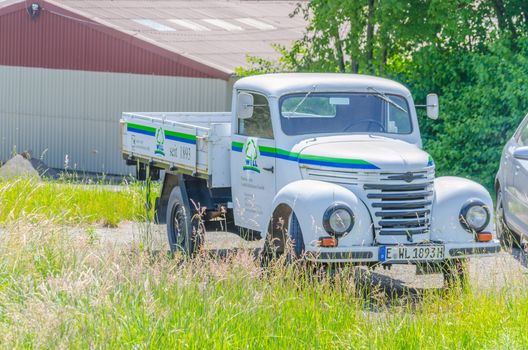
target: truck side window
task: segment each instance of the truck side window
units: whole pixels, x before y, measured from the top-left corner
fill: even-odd
[[[254,137],[270,139],[274,139],[269,104],[266,98],[262,95],[256,94],[252,94],[254,99],[254,103],[253,116],[248,119],[238,119],[238,132],[240,135]]]
[[[390,99],[406,111],[403,111],[390,104],[387,104],[387,126],[386,131],[390,133],[408,134],[412,132],[411,127],[412,124],[409,121],[409,116],[407,104],[405,100],[401,97],[397,96],[389,96]]]

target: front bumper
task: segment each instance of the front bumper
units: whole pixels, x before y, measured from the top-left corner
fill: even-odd
[[[376,263],[381,261],[379,255],[381,245],[375,246],[362,246],[327,248],[316,248],[306,252],[305,258],[310,261],[324,263]],[[444,259],[464,258],[474,256],[485,256],[494,254],[500,252],[500,244],[498,240],[484,243],[453,243],[437,244],[445,247]],[[394,261],[388,260],[381,263],[385,264],[406,264],[430,262],[440,261],[438,260],[422,260]]]

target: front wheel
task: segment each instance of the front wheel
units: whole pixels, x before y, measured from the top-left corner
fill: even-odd
[[[280,228],[278,234],[273,235],[269,233],[265,242],[261,257],[263,266],[267,266],[271,261],[276,260],[283,255],[286,254],[286,262],[290,263],[301,258],[305,251],[305,246],[302,231],[298,219],[293,211],[289,217],[287,229],[284,227]]]
[[[180,251],[189,256],[193,256],[201,247],[203,243],[204,230],[204,226],[201,219],[197,213],[193,214],[195,211],[188,207],[183,200],[179,187],[175,187],[172,191],[168,201],[167,212],[167,230],[169,245],[171,252]]]
[[[288,255],[291,260],[301,259],[304,254],[305,250],[305,246],[302,231],[299,222],[294,212],[292,213],[289,224],[289,240]]]
[[[496,232],[499,239],[503,248],[510,251],[513,247],[517,248],[520,247],[520,240],[518,236],[513,232],[509,228],[506,223],[504,213],[504,209],[502,189],[498,188],[496,194],[496,211],[495,222]]]

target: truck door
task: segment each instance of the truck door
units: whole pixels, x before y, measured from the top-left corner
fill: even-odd
[[[253,105],[253,112],[242,119],[237,112],[235,128],[232,139],[231,166],[233,209],[235,224],[239,226],[261,232],[267,229],[272,201],[275,195],[276,189],[275,173],[276,167],[274,153],[275,146],[269,102],[265,96],[250,92],[238,92],[240,93],[252,95]]]

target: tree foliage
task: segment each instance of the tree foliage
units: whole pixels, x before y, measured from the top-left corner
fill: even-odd
[[[434,156],[439,174],[461,175],[472,178],[492,189],[502,146],[512,134],[528,108],[528,2],[524,0],[328,0],[312,0],[298,5],[292,16],[304,16],[308,24],[304,36],[290,47],[276,47],[282,54],[278,63],[252,58],[251,69],[238,71],[241,75],[277,71],[313,71],[363,73],[384,76],[403,82],[410,88],[418,102],[422,102],[429,91],[440,94],[441,120],[434,122],[421,117],[421,129],[426,149]]]
[[[433,121],[421,118],[425,149],[432,154],[437,164],[437,170],[440,175],[457,175],[471,178],[485,185],[488,189],[493,190],[495,175],[498,169],[502,147],[512,135],[528,109],[528,42],[524,39],[514,43],[519,47],[518,51],[511,50],[510,41],[499,41],[487,47],[486,51],[448,57],[436,61],[438,67],[445,67],[449,74],[445,74],[443,69],[433,71],[425,78],[420,74],[423,79],[419,80],[409,72],[405,77],[408,86],[421,94],[425,94],[427,87],[435,87],[441,93],[441,120]]]
[[[490,34],[488,30],[492,25],[492,8],[486,3],[458,0],[448,2],[441,0],[356,0],[352,1],[326,0],[313,0],[308,3],[299,4],[293,15],[303,16],[309,24],[303,38],[295,42],[291,49],[279,48],[283,54],[280,63],[289,70],[306,71],[332,71],[358,73],[383,73],[393,59],[404,57],[410,58],[417,51],[424,47],[435,45],[446,49],[455,46],[463,46],[471,48],[482,44]]]

